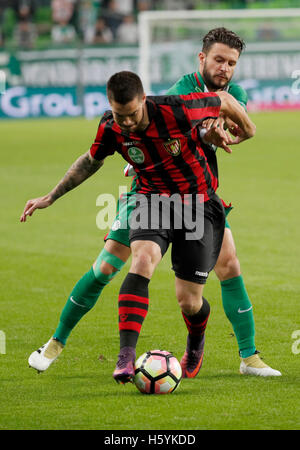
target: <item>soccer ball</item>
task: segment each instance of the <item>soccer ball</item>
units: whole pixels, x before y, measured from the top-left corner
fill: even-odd
[[[180,364],[174,355],[168,351],[160,350],[151,350],[141,355],[137,360],[135,364],[135,373],[134,382],[136,386],[142,393],[151,394],[165,394],[174,392],[180,383],[182,372]]]

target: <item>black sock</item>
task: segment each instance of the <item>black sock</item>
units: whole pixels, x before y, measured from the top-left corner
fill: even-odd
[[[196,314],[192,315],[187,315],[182,312],[183,317],[189,332],[188,336],[187,345],[190,350],[198,350],[201,340],[206,328],[208,319],[210,314],[210,306],[207,300],[203,296],[203,303],[201,308]]]
[[[138,274],[128,273],[120,288],[119,299],[119,322],[120,344],[120,350],[124,347],[136,347],[141,328],[148,311],[149,297],[148,289],[149,279]]]

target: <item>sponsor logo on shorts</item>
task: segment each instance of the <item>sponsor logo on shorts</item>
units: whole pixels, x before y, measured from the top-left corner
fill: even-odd
[[[207,278],[208,276],[208,272],[195,271],[195,275]]]
[[[128,149],[128,154],[129,156],[132,161],[138,164],[142,164],[144,162],[145,158],[145,156],[142,150],[137,147],[132,147]]]
[[[176,156],[180,154],[181,150],[181,144],[179,139],[172,139],[174,140],[169,140],[163,144],[168,153],[172,155],[172,156]]]

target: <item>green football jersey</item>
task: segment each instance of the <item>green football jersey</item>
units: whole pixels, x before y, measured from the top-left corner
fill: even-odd
[[[208,92],[202,77],[198,71],[191,74],[187,74],[182,77],[167,91],[166,95],[185,95],[189,94],[193,92]],[[248,96],[246,92],[242,87],[235,83],[229,82],[225,90],[230,94],[247,110],[247,106]]]

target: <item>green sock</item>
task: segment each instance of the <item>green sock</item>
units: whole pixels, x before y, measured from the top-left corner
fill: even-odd
[[[84,275],[77,283],[74,287],[61,313],[59,324],[53,336],[55,338],[65,345],[68,338],[72,330],[81,319],[96,303],[104,287],[109,281],[108,279],[101,282],[96,279],[92,267],[91,270]]]
[[[249,298],[241,275],[221,282],[221,286],[223,306],[226,315],[232,325],[238,344],[240,355],[242,358],[246,358],[255,353],[255,328],[252,305]]]
[[[121,270],[125,263],[119,258],[109,252],[104,248],[100,253],[94,266],[77,282],[70,295],[61,314],[59,324],[53,336],[55,338],[65,345],[68,337],[75,326],[87,312],[91,310],[97,301],[103,289],[117,274]],[[102,273],[100,269],[102,261],[105,261],[114,267],[116,271],[108,275]]]

